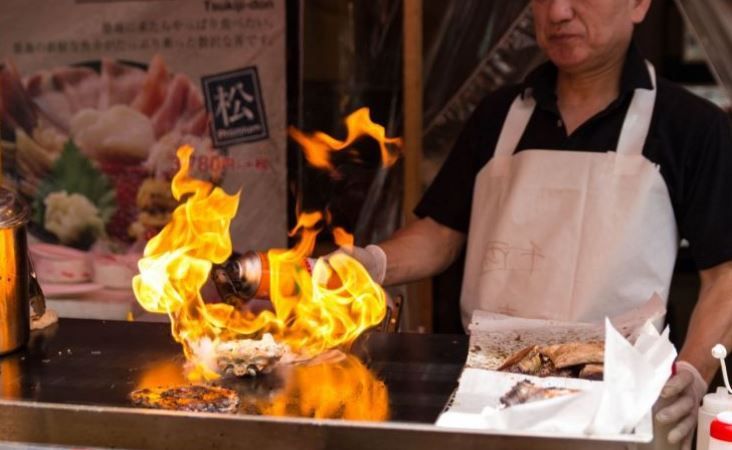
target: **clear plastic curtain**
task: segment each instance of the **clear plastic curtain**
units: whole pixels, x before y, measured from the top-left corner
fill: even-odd
[[[423,179],[426,186],[440,167],[467,118],[486,94],[504,85],[518,82],[542,59],[533,36],[533,27],[528,0],[424,0],[423,5],[424,78],[424,152]],[[325,0],[310,0],[303,3],[303,68],[301,129],[321,130],[339,137],[344,135],[342,118],[362,105],[370,108],[373,120],[384,125],[389,136],[400,135],[402,131],[402,0],[351,0],[340,2]],[[337,162],[337,177],[306,167],[296,149],[290,157],[298,162],[296,170],[291,170],[291,185],[302,209],[329,209],[334,223],[354,232],[357,245],[363,245],[385,239],[403,223],[402,204],[403,178],[400,164],[384,170],[371,157],[376,149],[367,142],[356,143],[362,157],[359,162],[347,160]],[[458,302],[462,261],[458,261],[447,273],[435,279],[434,290],[435,331],[460,332]],[[325,234],[321,240],[322,251],[332,248]]]
[[[728,57],[732,49],[732,2],[728,0],[708,0],[704,1],[692,0],[676,0],[676,3],[686,22],[692,29],[703,49],[713,73],[719,83],[725,89],[728,96],[732,98],[732,60]]]
[[[541,59],[533,37],[533,26],[527,0],[473,0],[427,1],[423,2],[424,18],[424,119],[425,185],[429,182],[445,157],[466,119],[485,94],[505,84],[517,82]],[[370,108],[373,120],[384,125],[388,135],[401,135],[402,103],[402,0],[351,0],[343,2],[312,0],[303,3],[303,61],[304,72],[301,127],[307,130],[320,130],[342,136],[342,118],[362,105]],[[343,161],[337,167],[340,176],[333,177],[300,165],[296,185],[304,209],[328,207],[334,217],[334,222],[354,231],[357,243],[364,244],[386,238],[402,221],[401,205],[402,185],[400,165],[385,170],[367,157],[358,163]],[[366,155],[374,150],[368,143],[359,143],[359,151]]]
[[[463,0],[446,2],[426,2],[425,7],[426,20],[432,17],[438,18],[431,26],[430,35],[425,35],[425,42],[429,43],[425,57],[425,88],[424,145],[425,161],[423,169],[425,182],[429,182],[441,165],[468,117],[486,94],[504,85],[521,81],[528,71],[542,59],[533,36],[533,24],[528,0]]]
[[[340,138],[345,136],[343,119],[358,108],[369,107],[373,121],[385,126],[388,137],[401,134],[402,19],[401,0],[354,0],[334,2],[329,0],[303,1],[303,83],[301,128],[310,131],[319,130]],[[343,158],[335,161],[336,171],[329,174],[317,171],[305,165],[296,150],[290,154],[299,160],[294,186],[302,209],[327,209],[332,215],[334,225],[340,226],[354,233],[357,244],[362,245],[386,238],[401,222],[401,200],[402,182],[400,165],[382,169],[378,159],[378,146],[365,140],[355,143],[354,147],[359,154],[358,160]]]

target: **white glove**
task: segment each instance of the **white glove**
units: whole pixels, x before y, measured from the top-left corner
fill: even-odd
[[[350,256],[359,262],[366,270],[374,281],[379,284],[383,283],[386,274],[387,258],[385,252],[377,245],[369,245],[364,248],[355,246],[348,247],[343,246],[334,253],[342,252]],[[327,260],[330,255],[325,257]]]
[[[666,438],[670,444],[675,444],[683,441],[682,450],[691,450],[691,443],[698,416],[698,409],[703,397],[707,391],[708,387],[706,382],[695,367],[684,361],[675,362],[676,372],[666,383],[660,394],[660,400],[666,404],[656,413],[656,419],[663,424],[675,424]]]

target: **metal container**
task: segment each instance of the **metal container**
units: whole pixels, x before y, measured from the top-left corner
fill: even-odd
[[[25,345],[29,337],[30,331],[30,316],[31,296],[38,300],[36,314],[42,314],[45,306],[41,292],[36,280],[29,260],[26,227],[30,214],[30,210],[27,204],[11,191],[0,187],[0,274],[2,278],[0,282],[0,355],[11,352]]]
[[[221,297],[225,302],[236,305],[254,298],[269,299],[269,287],[270,275],[268,259],[266,253],[260,252],[248,251],[242,255],[234,255],[222,265],[214,265],[211,272],[211,276]]]

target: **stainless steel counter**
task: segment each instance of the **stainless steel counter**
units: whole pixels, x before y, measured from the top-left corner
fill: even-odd
[[[316,449],[419,449],[436,448],[454,450],[465,448],[550,449],[583,448],[583,441],[562,439],[540,439],[440,429],[432,425],[454,390],[465,359],[468,341],[466,336],[370,333],[359,340],[352,350],[362,363],[355,361],[356,375],[339,370],[332,372],[323,369],[300,376],[273,374],[256,379],[233,379],[224,384],[239,391],[243,405],[236,415],[171,412],[133,408],[126,397],[137,387],[181,383],[181,348],[172,341],[168,325],[161,324],[62,319],[59,325],[34,334],[27,349],[0,358],[0,441],[73,446],[172,449],[238,448],[245,447],[260,450],[280,448]],[[388,391],[388,421],[343,420],[336,417],[354,417],[353,410],[365,416],[378,417],[379,402],[358,404],[363,391],[384,391]],[[329,390],[343,403],[326,413],[302,406],[307,396],[325,395]],[[594,449],[621,448],[617,443],[595,441],[590,444]],[[293,389],[291,380],[296,378],[302,383]],[[361,381],[348,380],[349,376],[357,376]],[[274,417],[283,413],[291,417]]]

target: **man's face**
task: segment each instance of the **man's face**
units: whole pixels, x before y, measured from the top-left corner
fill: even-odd
[[[642,21],[652,0],[532,0],[537,41],[550,60],[562,70],[569,72],[577,72],[600,65],[610,57],[625,49],[632,36],[634,25]]]

